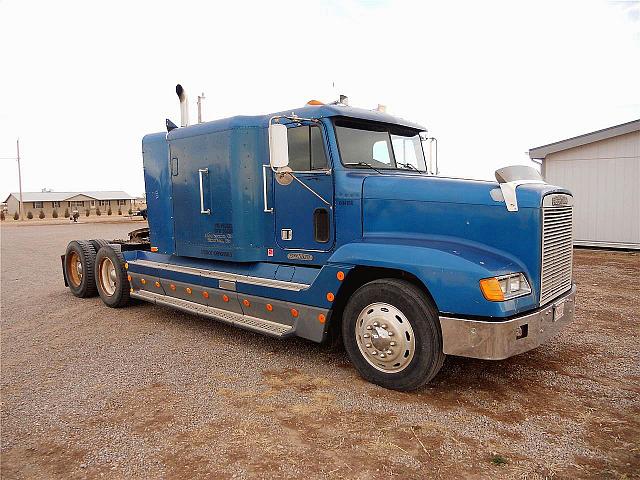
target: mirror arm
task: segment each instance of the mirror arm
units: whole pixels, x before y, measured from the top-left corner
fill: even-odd
[[[320,195],[298,178],[291,172],[286,172],[285,175],[289,175],[301,185],[319,199],[331,209],[332,208],[331,204]]]

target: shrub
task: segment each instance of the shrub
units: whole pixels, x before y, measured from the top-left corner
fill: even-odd
[[[128,214],[130,215],[134,214],[133,213],[132,209],[130,208],[129,207]]]
[[[122,211],[119,207],[118,211],[118,215],[122,215]]]
[[[110,206],[107,211],[107,215],[110,215],[108,216],[112,215],[112,210]]]
[[[27,216],[28,219],[33,219],[33,215],[31,211],[28,211]]]
[[[4,211],[1,211],[0,214],[0,221],[4,221],[5,219],[5,215]]]
[[[69,218],[70,217],[70,213],[68,208],[66,208],[64,212],[64,216],[65,218]]]
[[[85,212],[85,214],[87,217],[90,216],[90,209],[86,209]]]
[[[58,218],[58,213],[56,209],[54,209],[52,213],[52,217],[54,218]]]
[[[44,219],[45,218],[45,214],[43,210],[40,210],[39,215],[38,215],[40,219]]]
[[[14,221],[15,220],[19,220],[20,216],[19,218],[19,213],[16,211],[13,216]]]
[[[102,213],[100,209],[101,208],[96,208],[96,211],[95,212],[97,216],[101,216],[101,212]]]

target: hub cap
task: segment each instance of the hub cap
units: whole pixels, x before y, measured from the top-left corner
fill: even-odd
[[[109,258],[103,258],[100,264],[100,271],[99,273],[100,285],[102,289],[106,294],[110,296],[114,295],[116,289],[116,285],[117,277],[115,268],[112,262]]]
[[[357,319],[355,333],[358,346],[363,356],[369,364],[378,370],[388,373],[396,373],[407,367],[413,358],[415,351],[415,340],[413,330],[405,315],[398,308],[386,303],[373,303],[364,308],[360,313]]]
[[[67,261],[67,270],[69,273],[69,279],[75,287],[79,287],[82,281],[83,271],[81,260],[79,255],[74,251],[69,254]]]

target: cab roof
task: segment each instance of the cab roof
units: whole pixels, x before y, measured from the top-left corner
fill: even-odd
[[[266,115],[252,116],[236,116],[174,129],[167,136],[168,140],[183,138],[235,128],[251,127],[256,128],[266,128],[273,116],[294,114],[302,118],[319,118],[343,117],[404,126],[421,131],[427,131],[424,127],[420,125],[384,112],[340,105],[305,105],[304,107],[291,109]]]

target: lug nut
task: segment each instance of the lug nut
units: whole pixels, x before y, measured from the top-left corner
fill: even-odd
[[[390,349],[385,352],[389,355],[391,355],[393,353],[392,350],[390,350]]]
[[[389,336],[393,336],[394,334],[394,332],[390,331],[388,333]]]
[[[377,355],[378,352],[374,350],[375,351],[370,352],[373,354],[371,355]]]
[[[386,358],[386,355],[383,353],[381,353],[380,356],[380,358]]]
[[[383,324],[380,326],[384,329],[387,329],[387,324]]]
[[[376,320],[373,324],[373,326],[377,327],[378,325],[379,327],[379,324]]]
[[[395,346],[396,344],[396,342],[395,341],[391,341],[390,344],[390,346]]]
[[[365,344],[365,346],[366,348],[370,348],[372,346],[370,345],[372,344],[369,343]]]
[[[371,325],[367,325],[366,329],[369,330],[373,329],[372,328],[372,326]]]
[[[370,336],[370,334],[366,333],[362,336],[365,338],[369,338]]]

